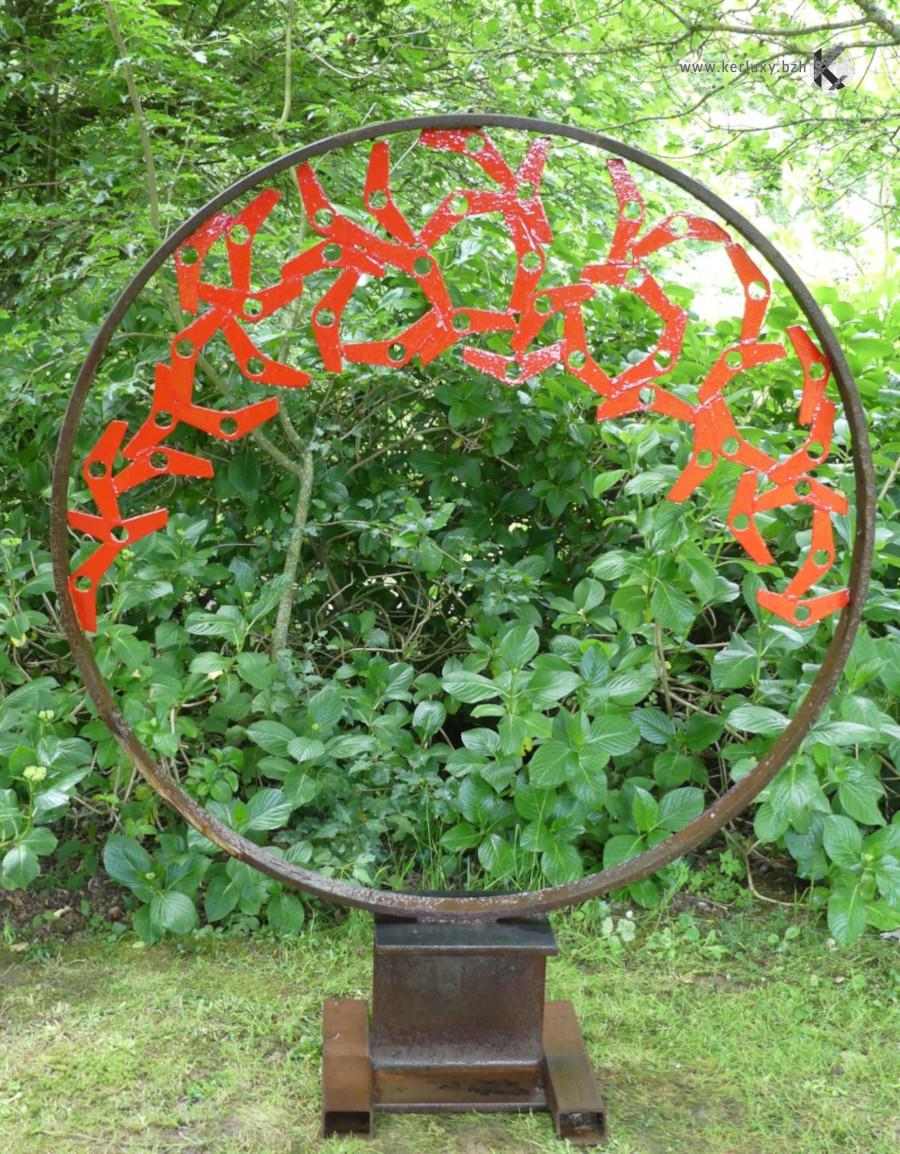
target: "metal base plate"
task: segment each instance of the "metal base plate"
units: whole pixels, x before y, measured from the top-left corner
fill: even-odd
[[[363,1000],[328,1000],[324,1012],[323,1091],[323,1137],[351,1134],[368,1137],[373,1133],[373,1113],[451,1113],[469,1111],[501,1112],[550,1111],[557,1136],[578,1145],[599,1145],[607,1140],[605,1112],[573,1008],[570,1002],[547,1002],[543,1013],[543,1051],[538,1061],[522,1063],[480,1062],[427,1065],[378,1064],[370,1049],[368,1006]]]

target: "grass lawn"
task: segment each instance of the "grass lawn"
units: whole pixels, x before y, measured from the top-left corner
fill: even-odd
[[[897,1007],[898,942],[875,938],[847,951],[832,949],[822,924],[790,911],[766,909],[707,920],[688,914],[642,918],[634,941],[621,944],[588,912],[555,919],[562,955],[549,963],[549,995],[574,1000],[607,1103],[611,1132],[609,1154],[891,1154],[900,1149],[900,1018]],[[322,925],[293,940],[211,936],[146,948],[102,932],[18,949],[0,948],[0,1153],[12,1154],[296,1154],[317,1149],[321,1004],[326,996],[366,996],[369,986],[371,937],[366,919],[352,914],[342,925]],[[323,1148],[334,1154],[478,1154],[559,1150],[547,1116],[378,1117],[375,1141],[339,1140]]]

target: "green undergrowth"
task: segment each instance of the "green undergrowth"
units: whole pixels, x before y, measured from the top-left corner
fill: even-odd
[[[372,935],[366,917],[352,915],[342,925],[311,924],[297,938],[232,937],[210,932],[150,947],[97,933],[50,945],[9,942],[0,951],[3,1046],[0,1050],[0,1149],[11,1154],[206,1154],[303,1154],[307,1151],[442,1154],[561,1150],[546,1116],[379,1117],[374,1143],[343,1139],[321,1147],[318,1132],[321,1003],[325,997],[368,995]],[[574,1000],[607,1105],[612,1136],[608,1154],[884,1154],[897,1149],[897,942],[873,939],[836,951],[819,924],[795,911],[732,913],[711,920],[694,913],[628,916],[592,907],[555,920],[561,955],[549,965],[549,996]]]

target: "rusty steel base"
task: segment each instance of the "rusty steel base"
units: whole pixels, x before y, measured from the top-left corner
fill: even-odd
[[[434,923],[386,919],[376,920],[372,1020],[365,1000],[328,1000],[324,1010],[323,1092],[323,1136],[372,1135],[374,1112],[421,1113],[550,1111],[559,1137],[584,1146],[606,1141],[606,1117],[572,1004],[544,1001],[546,957],[557,954],[556,942],[546,918],[485,923]]]

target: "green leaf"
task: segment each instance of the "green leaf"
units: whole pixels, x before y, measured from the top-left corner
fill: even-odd
[[[412,723],[413,729],[420,734],[423,741],[428,742],[440,729],[446,718],[446,710],[443,704],[437,701],[422,701],[417,705],[413,714]]]
[[[460,853],[473,848],[478,845],[482,835],[469,823],[463,822],[452,827],[441,836],[441,845],[453,853]]]
[[[527,691],[534,709],[546,709],[574,693],[581,683],[580,674],[570,669],[561,669],[542,667],[535,670],[529,681]]]
[[[841,869],[858,869],[863,850],[862,834],[854,821],[849,817],[838,815],[832,815],[825,818],[823,824],[823,843],[830,860]]]
[[[704,795],[700,789],[693,787],[685,787],[669,791],[661,800],[659,810],[659,827],[674,832],[682,829],[700,816],[704,807]]]
[[[320,739],[302,735],[296,737],[292,736],[287,745],[287,753],[296,763],[312,762],[322,757],[326,751],[326,746]],[[333,757],[339,755],[332,750]]]
[[[290,817],[293,806],[280,789],[265,788],[257,791],[247,804],[247,816],[244,825],[244,830],[260,831],[280,828],[286,824]]]
[[[756,652],[740,635],[735,635],[731,640],[727,648],[718,651],[713,660],[711,668],[712,684],[717,690],[743,688],[752,682],[758,668],[758,658]]]
[[[266,907],[267,920],[274,929],[285,934],[298,933],[303,927],[305,920],[305,910],[301,900],[295,895],[284,892],[273,894]]]
[[[609,839],[604,846],[603,857],[603,864],[606,869],[612,868],[633,857],[637,856],[644,847],[644,841],[642,836],[633,834],[617,835]]]
[[[867,921],[867,912],[861,882],[846,882],[835,887],[828,901],[828,922],[829,928],[836,941],[843,946],[851,945],[863,935]]]
[[[826,746],[835,747],[872,744],[878,737],[877,731],[870,726],[848,721],[838,721],[818,725],[811,731],[809,740]]]
[[[846,771],[846,775],[838,787],[838,795],[842,808],[851,818],[869,825],[883,825],[884,819],[879,808],[879,803],[883,797],[884,791],[882,784],[873,774],[867,772],[859,766],[850,766]]]
[[[515,873],[515,852],[513,846],[500,835],[495,833],[484,839],[478,847],[478,856],[480,863],[487,873],[499,878],[507,877]]]
[[[154,896],[150,903],[150,922],[159,928],[168,930],[178,935],[188,934],[198,923],[198,915],[193,901],[186,895],[178,891],[172,890]]]
[[[639,744],[641,734],[632,717],[624,713],[610,713],[597,716],[591,725],[591,740],[610,755],[619,756],[629,752]]]
[[[751,704],[743,704],[731,710],[727,717],[727,723],[734,729],[755,734],[773,734],[781,732],[788,724],[788,719],[780,713],[770,708]]]
[[[882,858],[875,866],[875,877],[879,892],[889,901],[900,908],[900,858],[890,855]],[[897,919],[900,920],[900,912]]]
[[[499,690],[495,683],[482,675],[466,671],[457,671],[446,674],[442,679],[442,685],[446,692],[460,701],[470,704],[488,700],[499,696]]]
[[[266,720],[249,725],[247,729],[248,736],[259,746],[268,753],[285,758],[288,754],[288,745],[296,736],[293,730],[282,724],[274,721]]]
[[[633,792],[632,805],[632,816],[638,831],[645,833],[651,831],[656,827],[659,816],[659,808],[656,801],[648,791],[640,787],[636,787]]]
[[[625,476],[625,470],[621,469],[603,471],[595,476],[592,485],[592,492],[594,499],[598,498]]]
[[[333,686],[326,686],[311,697],[308,703],[308,712],[312,722],[322,729],[331,729],[340,720],[343,710],[343,700],[340,690]]]
[[[5,889],[12,890],[25,888],[40,874],[40,867],[37,855],[26,845],[20,844],[9,850],[4,857],[0,866],[0,883]]]
[[[109,876],[132,889],[145,883],[147,873],[151,872],[153,864],[148,852],[133,839],[118,835],[111,835],[107,841],[103,855],[104,868]]]
[[[501,635],[499,645],[499,654],[509,669],[521,670],[535,655],[538,651],[540,644],[537,632],[530,626],[526,624],[515,624],[505,629]]]
[[[581,857],[576,847],[560,838],[556,838],[551,845],[541,854],[541,863],[543,875],[550,884],[555,885],[564,884],[577,879],[582,876],[583,868]]]
[[[564,783],[578,770],[577,753],[569,746],[560,741],[552,740],[541,745],[533,754],[528,764],[529,778],[533,785],[540,789],[549,789]]]
[[[667,745],[677,732],[676,722],[666,713],[655,707],[645,707],[633,711],[631,716],[637,727],[640,737],[654,744]]]
[[[690,600],[683,592],[665,582],[659,582],[654,589],[651,599],[651,611],[657,621],[664,627],[680,637],[686,636],[690,629],[696,614],[695,608]]]
[[[605,687],[607,693],[611,701],[621,705],[636,705],[652,690],[657,680],[657,674],[655,669],[649,662],[640,667],[616,674]]]
[[[237,889],[228,877],[217,877],[209,883],[204,902],[204,909],[207,920],[213,922],[221,920],[233,911],[238,904],[239,896]]]

